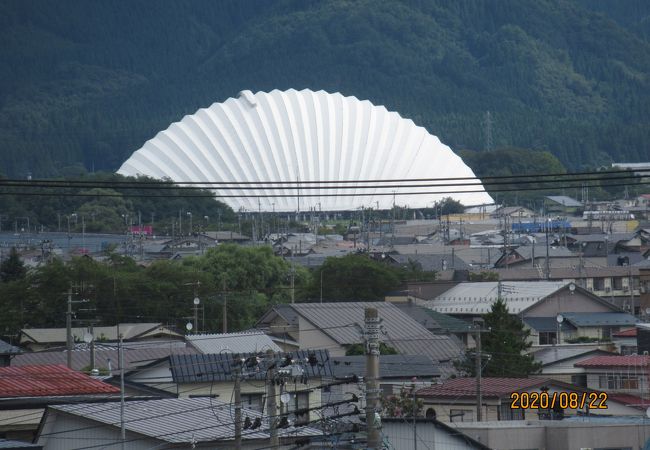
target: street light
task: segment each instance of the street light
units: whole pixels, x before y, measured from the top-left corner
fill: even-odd
[[[192,218],[192,213],[188,211],[188,212],[186,213],[188,217],[189,216],[190,221],[189,232],[189,236],[191,236],[193,231]]]

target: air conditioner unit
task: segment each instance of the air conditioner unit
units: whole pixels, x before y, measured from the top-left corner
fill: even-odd
[[[640,286],[639,288],[639,292],[643,294],[647,293],[646,292],[646,290],[645,286]]]

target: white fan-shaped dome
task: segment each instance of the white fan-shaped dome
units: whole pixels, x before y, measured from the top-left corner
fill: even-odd
[[[177,122],[148,141],[121,166],[117,173],[132,176],[143,175],[180,182],[294,182],[280,185],[283,189],[268,189],[268,184],[255,189],[240,189],[256,185],[239,185],[239,189],[209,185],[212,190],[234,209],[288,211],[316,209],[325,211],[352,210],[361,207],[391,208],[394,202],[414,208],[430,207],[432,203],[445,197],[451,197],[466,205],[488,204],[493,202],[478,180],[471,186],[445,187],[407,187],[411,182],[391,183],[390,188],[381,188],[385,183],[366,183],[374,188],[363,190],[357,182],[347,186],[340,181],[430,179],[456,177],[474,177],[473,173],[451,149],[421,127],[382,106],[336,93],[291,90],[285,91],[274,90],[270,93],[243,91],[239,96],[197,111]],[[333,181],[328,189],[326,183],[307,183]],[[416,194],[433,191],[441,194]],[[251,197],[256,195],[273,197]]]

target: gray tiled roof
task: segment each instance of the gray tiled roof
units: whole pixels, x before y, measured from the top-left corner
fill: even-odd
[[[440,370],[434,362],[426,356],[422,355],[381,355],[379,359],[379,375],[381,379],[394,378],[408,378],[412,377],[427,378],[436,377],[440,376]],[[356,375],[362,377],[366,377],[366,356],[359,355],[357,356],[348,356],[332,358],[332,367],[335,377],[342,378],[352,375]]]
[[[15,450],[24,449],[36,450],[44,448],[41,445],[33,444],[20,441],[3,439],[0,439],[0,449],[13,449]]]
[[[275,364],[278,369],[284,364],[285,358],[289,357],[303,368],[308,378],[332,377],[328,350],[300,350],[292,353],[276,353],[274,360],[268,360],[263,353],[247,353],[236,355],[228,353],[218,354],[172,355],[170,359],[170,366],[174,383],[193,383],[217,381],[232,381],[235,368],[235,358],[244,359],[257,356],[257,364],[243,367],[242,372],[248,379],[265,380],[267,376],[267,371],[271,364]],[[309,362],[310,354],[317,358],[313,364]]]
[[[206,398],[176,398],[167,399],[125,402],[124,421],[126,430],[166,442],[189,445],[188,442],[209,442],[234,439],[234,406],[216,399]],[[97,403],[95,404],[74,404],[55,406],[50,408],[120,429],[120,408],[114,403]],[[241,416],[253,418],[262,417],[262,427],[257,430],[247,430],[242,436],[244,440],[260,439],[269,440],[267,419],[259,412],[244,408]],[[295,428],[277,430],[281,436],[286,435],[312,436],[321,435],[321,431],[306,427]]]
[[[247,353],[264,352],[269,349],[277,352],[281,351],[280,347],[272,341],[270,337],[263,332],[258,330],[250,330],[246,332],[214,334],[199,334],[186,336],[186,339],[200,352],[206,354],[213,354],[225,352],[236,353]]]
[[[21,342],[54,343],[59,343],[66,342],[66,328],[29,328],[21,330]],[[124,340],[134,339],[144,335],[155,334],[166,334],[172,336],[181,336],[167,328],[161,323],[129,323],[120,325],[120,332],[123,336]],[[117,326],[108,326],[104,327],[95,327],[93,333],[99,340],[103,339],[111,341],[118,341]],[[84,335],[89,330],[85,327],[76,327],[71,330],[76,341],[82,341]]]
[[[368,307],[376,308],[380,319],[383,333],[380,340],[393,347],[401,354],[418,355],[428,355],[432,360],[441,361],[454,359],[462,353],[462,344],[453,337],[441,335],[434,335],[422,325],[392,304],[384,302],[338,302],[336,303],[297,303],[291,305],[298,313],[340,345],[346,345],[360,343],[363,339],[361,333],[364,321],[364,310]]]

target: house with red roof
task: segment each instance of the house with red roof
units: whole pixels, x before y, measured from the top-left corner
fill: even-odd
[[[48,405],[69,403],[103,401],[119,398],[120,390],[116,387],[108,384],[84,374],[70,369],[63,365],[38,365],[40,366],[0,367],[0,432],[5,438],[32,441],[44,411]]]
[[[624,401],[608,400],[606,404],[607,410],[593,410],[586,403],[582,408],[564,409],[558,407],[554,410],[550,408],[523,408],[522,406],[530,405],[530,401],[523,402],[524,396],[528,399],[543,392],[551,398],[556,394],[556,398],[573,392],[579,395],[588,395],[594,391],[546,377],[515,378],[487,377],[481,379],[482,421],[496,421],[556,418],[583,414],[636,415],[642,414],[639,408]],[[443,422],[471,422],[476,420],[477,412],[477,378],[455,378],[417,391],[415,396],[423,401],[423,410],[426,416],[435,418]]]
[[[649,385],[650,355],[602,355],[578,362],[574,366],[584,368],[588,388],[601,390],[613,394],[629,394],[646,398],[650,398],[648,390]]]

